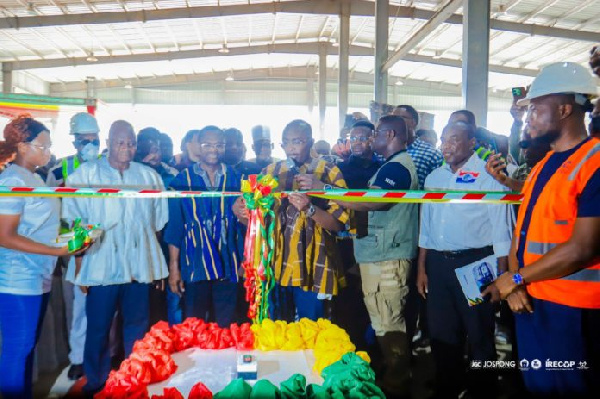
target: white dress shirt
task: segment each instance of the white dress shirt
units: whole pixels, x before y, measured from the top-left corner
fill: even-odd
[[[63,218],[70,220],[80,217],[84,223],[99,224],[105,233],[84,255],[80,272],[76,277],[74,267],[70,264],[66,279],[77,285],[92,286],[130,283],[134,280],[141,283],[147,283],[168,277],[168,269],[156,233],[164,227],[168,220],[168,205],[166,199],[152,198],[64,198],[63,203]],[[107,159],[103,158],[96,162],[82,164],[69,178],[69,187],[108,187],[134,189],[147,189],[164,190],[161,178],[153,169],[139,163],[131,162],[130,167],[121,174],[118,170],[110,166]]]
[[[492,245],[496,257],[508,256],[511,243],[513,216],[511,205],[473,204],[460,204],[426,203],[422,208],[420,226],[419,246],[423,248],[432,249],[440,251],[453,251],[480,248]],[[504,187],[497,182],[485,171],[485,162],[481,160],[477,154],[473,154],[465,164],[454,174],[447,163],[435,170],[425,179],[425,190],[484,191],[507,191]]]

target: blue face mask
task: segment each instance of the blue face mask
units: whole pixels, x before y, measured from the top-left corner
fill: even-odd
[[[99,146],[93,144],[93,143],[89,143],[85,145],[81,151],[81,157],[83,161],[87,162],[95,160],[98,158],[99,150]]]

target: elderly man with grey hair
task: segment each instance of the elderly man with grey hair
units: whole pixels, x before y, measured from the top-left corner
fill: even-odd
[[[130,354],[135,341],[142,338],[149,328],[149,300],[150,284],[158,281],[161,289],[168,274],[166,262],[156,235],[165,225],[168,219],[168,205],[166,199],[132,199],[66,198],[63,202],[63,217],[70,221],[80,217],[86,223],[94,224],[99,223],[104,231],[103,235],[83,257],[76,259],[75,267],[70,267],[66,278],[87,291],[86,311],[89,316],[84,355],[84,369],[87,380],[84,390],[86,394],[92,394],[102,389],[110,371],[110,360],[108,346],[110,328],[115,312],[119,310],[123,319],[123,337],[126,357]],[[133,161],[136,150],[136,138],[132,125],[121,120],[113,123],[110,129],[107,144],[109,156],[93,163],[85,163],[69,177],[69,185],[75,187],[103,187],[164,190],[163,184],[159,175],[149,167]]]

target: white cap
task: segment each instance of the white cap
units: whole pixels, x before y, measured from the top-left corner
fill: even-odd
[[[70,135],[83,134],[98,134],[100,130],[96,119],[94,116],[86,112],[79,112],[72,117],[70,121]]]
[[[551,63],[543,68],[533,82],[525,98],[518,101],[516,105],[523,106],[529,105],[531,100],[540,97],[552,94],[575,94],[577,102],[583,105],[589,96],[598,96],[597,82],[590,71],[586,68],[579,64],[570,62]]]

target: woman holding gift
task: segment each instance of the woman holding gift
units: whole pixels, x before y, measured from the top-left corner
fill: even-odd
[[[58,199],[33,197],[0,197],[0,325],[2,340],[0,355],[0,392],[3,398],[31,398],[31,388],[33,352],[49,296],[51,276],[57,256],[67,255],[67,248],[56,248],[46,245],[55,240],[59,229],[60,208]],[[43,180],[34,173],[36,168],[45,166],[49,162],[51,141],[48,129],[41,123],[26,115],[22,115],[9,122],[4,131],[4,141],[0,141],[0,168],[12,161],[0,175],[0,186],[24,186],[29,187],[44,186]]]

